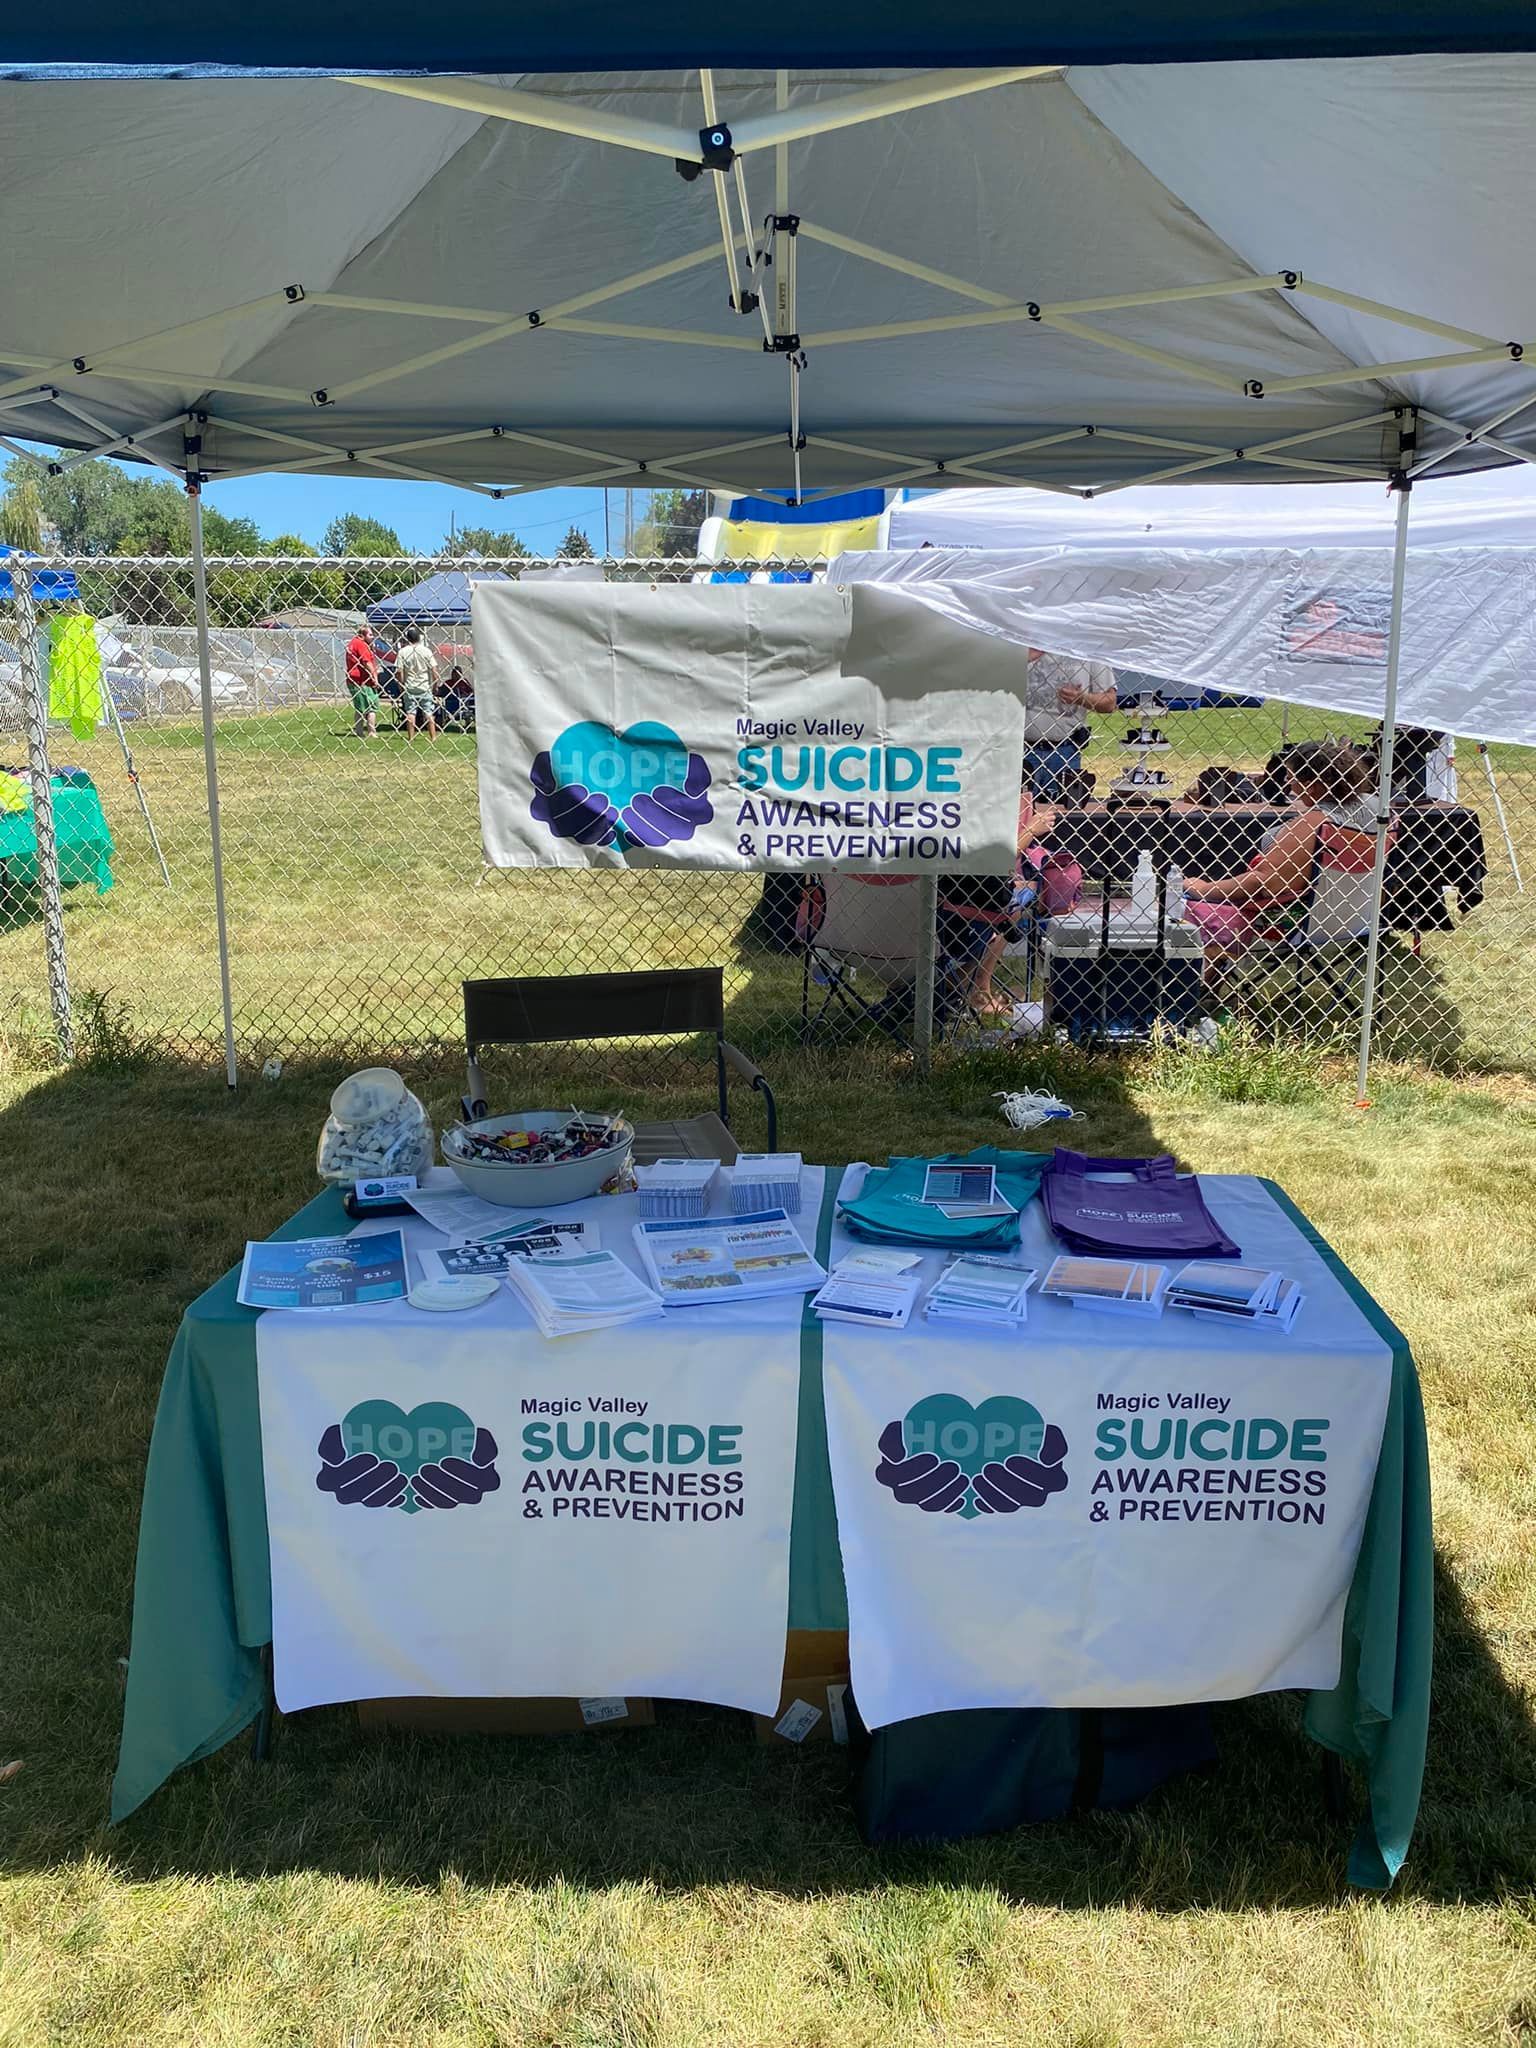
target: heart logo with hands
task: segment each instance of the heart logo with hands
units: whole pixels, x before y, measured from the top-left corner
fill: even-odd
[[[550,748],[539,753],[531,763],[532,818],[548,827],[554,837],[586,846],[616,846],[622,853],[637,845],[652,848],[687,840],[715,814],[706,794],[712,781],[706,761],[665,724],[645,720],[620,733],[608,724],[585,720],[566,728]]]
[[[393,1507],[407,1513],[477,1504],[502,1484],[495,1463],[499,1447],[491,1431],[478,1427],[460,1407],[444,1402],[423,1403],[407,1413],[390,1400],[371,1400],[359,1404],[325,1430],[317,1448],[321,1463],[315,1485],[342,1506]]]
[[[958,1394],[939,1393],[917,1401],[904,1418],[889,1423],[879,1438],[880,1461],[874,1475],[899,1504],[915,1506],[928,1513],[955,1513],[968,1520],[984,1514],[1012,1514],[1024,1508],[1038,1508],[1067,1486],[1066,1440],[1058,1425],[1047,1423],[1033,1404],[1014,1396],[993,1396],[974,1406]]]

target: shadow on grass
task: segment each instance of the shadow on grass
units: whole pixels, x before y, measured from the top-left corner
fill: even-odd
[[[95,1853],[129,1881],[176,1873],[257,1878],[297,1869],[434,1889],[450,1871],[472,1882],[756,1886],[792,1896],[922,1882],[992,1887],[1009,1898],[1084,1908],[1123,1902],[1165,1911],[1317,1904],[1338,1897],[1349,1830],[1324,1811],[1318,1754],[1302,1733],[1296,1699],[1276,1696],[1219,1710],[1217,1771],[1170,1787],[1134,1814],[1101,1814],[951,1845],[866,1849],[854,1833],[844,1751],[758,1747],[743,1716],[667,1704],[655,1729],[540,1740],[364,1736],[349,1709],[315,1711],[280,1724],[271,1761],[255,1766],[245,1736],[173,1779],[119,1830],[104,1825],[120,1719],[138,1499],[160,1373],[184,1303],[231,1264],[246,1236],[264,1236],[311,1193],[314,1141],[337,1070],[291,1071],[280,1084],[226,1093],[219,1073],[125,1059],[40,1080],[0,1114],[0,1234],[12,1276],[0,1373],[9,1425],[0,1437],[0,1549],[4,1552],[6,1755],[24,1767],[0,1792],[0,1826],[12,1868],[40,1868]],[[1507,1685],[1453,1581],[1441,1574],[1437,1714],[1423,1822],[1403,1889],[1430,1900],[1490,1898],[1526,1886],[1536,1753],[1529,1708]],[[788,1143],[833,1160],[909,1145],[963,1147],[997,1134],[992,1056],[916,1085],[909,1072],[873,1073],[779,1065]],[[1116,1067],[1098,1078],[1091,1143],[1096,1152],[1154,1150],[1156,1138]],[[599,1078],[639,1110],[671,1110],[698,1099],[673,1076],[610,1051]],[[440,1120],[450,1114],[460,1075],[450,1064],[410,1076]]]

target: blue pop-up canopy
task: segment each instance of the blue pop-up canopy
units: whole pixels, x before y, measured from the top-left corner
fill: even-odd
[[[488,570],[474,575],[462,570],[446,570],[435,573],[405,592],[379,601],[367,609],[366,618],[370,625],[399,629],[412,625],[440,624],[467,625],[470,619],[471,586],[474,581],[510,581],[502,571]]]
[[[78,600],[80,593],[73,572],[40,568],[33,571],[30,581],[30,593],[36,602]],[[0,544],[0,602],[10,602],[14,600],[15,586],[11,564],[29,559],[21,552]]]

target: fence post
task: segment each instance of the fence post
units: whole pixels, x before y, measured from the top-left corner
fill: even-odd
[[[938,878],[936,872],[926,872],[919,877],[918,890],[919,897],[917,951],[915,966],[913,1042],[917,1068],[922,1075],[930,1073],[934,1031],[937,938]]]
[[[59,1056],[66,1063],[74,1058],[75,1047],[62,909],[61,882],[53,808],[48,740],[48,685],[38,646],[38,617],[32,590],[32,565],[22,555],[10,556],[10,570],[17,625],[20,671],[25,711],[37,867],[51,1005]]]
[[[212,691],[206,564],[204,550],[200,483],[189,475],[186,487],[189,507],[207,804],[209,819],[227,1084],[233,1090],[238,1081],[231,985],[229,942],[224,888],[214,714]]]

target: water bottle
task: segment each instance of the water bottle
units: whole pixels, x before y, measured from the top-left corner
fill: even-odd
[[[1187,903],[1184,881],[1181,870],[1176,866],[1169,866],[1165,885],[1165,917],[1168,922],[1180,921],[1186,917]]]
[[[1150,849],[1143,848],[1138,856],[1132,879],[1131,900],[1131,913],[1133,917],[1155,918],[1157,911],[1157,883]]]

